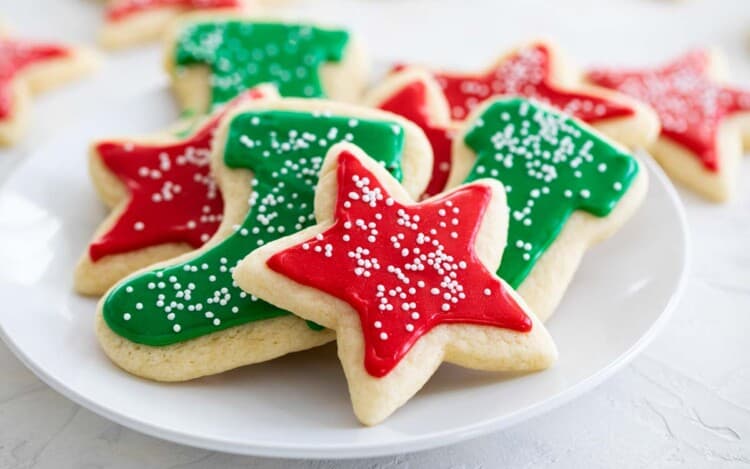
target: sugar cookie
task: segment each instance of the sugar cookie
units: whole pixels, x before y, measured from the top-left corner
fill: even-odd
[[[327,149],[340,140],[355,142],[378,156],[380,163],[402,181],[410,194],[416,195],[422,192],[427,183],[431,169],[430,147],[422,132],[412,123],[389,113],[321,100],[288,99],[269,102],[247,102],[223,119],[217,132],[212,152],[212,170],[225,202],[222,222],[213,238],[196,251],[135,273],[112,288],[99,303],[97,333],[102,347],[113,361],[131,373],[156,380],[175,381],[190,379],[265,360],[325,343],[333,338],[331,331],[319,331],[292,315],[240,290],[230,276],[236,264],[254,249],[278,238],[302,229],[314,223],[313,200],[320,167]]]
[[[143,267],[178,256],[201,246],[213,235],[219,226],[223,211],[223,198],[209,172],[212,139],[222,117],[236,107],[250,100],[277,97],[275,90],[271,85],[264,85],[245,92],[199,124],[185,137],[176,137],[172,131],[145,138],[125,138],[101,140],[92,144],[90,152],[90,171],[94,185],[103,201],[112,208],[112,212],[96,231],[91,242],[76,267],[74,287],[80,293],[88,295],[101,295],[120,279]]]
[[[487,177],[501,181],[506,188],[510,215],[507,243],[498,275],[514,287],[541,320],[546,320],[557,306],[589,246],[612,235],[628,220],[644,199],[647,189],[647,175],[636,158],[589,126],[543,105],[519,98],[507,98],[488,102],[474,110],[467,120],[467,126],[456,137],[453,150],[453,163],[448,188]]]
[[[661,122],[661,133],[659,139],[650,147],[650,151],[671,178],[711,200],[718,202],[728,200],[736,187],[736,174],[744,149],[750,148],[750,93],[722,84],[723,70],[722,61],[716,52],[694,51],[656,69],[639,71],[604,69],[590,71],[587,78],[592,82],[630,95],[645,102],[654,108]]]
[[[254,20],[237,15],[204,15],[189,15],[175,25],[167,36],[165,66],[170,76],[174,90],[183,108],[201,113],[227,101],[249,87],[263,83],[273,83],[283,97],[327,98],[335,100],[353,102],[358,100],[367,80],[367,62],[355,36],[346,30],[326,28],[307,24],[297,24]]]
[[[361,422],[369,426],[381,422],[413,396],[444,361],[476,369],[500,371],[532,371],[548,367],[556,359],[556,349],[547,331],[510,287],[492,273],[497,269],[504,245],[508,214],[503,186],[494,180],[477,181],[417,204],[390,174],[370,158],[378,155],[345,142],[332,148],[324,162],[315,201],[316,225],[262,247],[250,254],[233,273],[237,283],[244,289],[294,313],[336,330],[339,357],[346,375],[355,413]]]
[[[427,195],[443,190],[450,159],[447,141],[454,132],[456,125],[465,120],[471,111],[488,99],[504,96],[527,97],[559,109],[587,123],[617,141],[631,148],[646,146],[656,139],[659,129],[658,120],[652,110],[626,95],[600,87],[582,83],[578,74],[567,62],[555,46],[545,41],[536,41],[521,46],[505,54],[485,71],[477,73],[430,71],[418,66],[398,66],[398,71],[387,77],[368,94],[365,103],[414,119],[431,138],[436,162],[434,178]],[[424,88],[424,92],[416,93],[416,87]]]

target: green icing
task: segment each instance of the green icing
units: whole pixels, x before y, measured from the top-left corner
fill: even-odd
[[[321,84],[319,69],[324,62],[337,62],[342,59],[349,37],[348,31],[340,30],[330,30],[304,25],[273,23],[259,23],[231,20],[223,21],[198,23],[185,27],[177,41],[175,51],[175,62],[178,68],[197,64],[209,66],[211,73],[212,106],[227,102],[244,90],[262,83],[272,83],[276,85],[281,95],[287,97],[326,97]]]
[[[537,261],[556,238],[571,214],[579,209],[601,217],[608,215],[631,184],[638,171],[636,160],[563,114],[543,108],[523,99],[507,99],[493,102],[471,126],[464,139],[467,146],[473,150],[477,157],[466,182],[487,177],[499,180],[505,185],[510,213],[507,243],[498,274],[516,289],[522,283]]]
[[[154,346],[168,345],[246,323],[280,316],[288,313],[245,293],[234,284],[231,274],[234,268],[246,255],[259,246],[314,224],[313,201],[320,168],[327,150],[338,141],[352,141],[384,165],[396,178],[401,179],[401,156],[404,143],[404,130],[393,122],[357,119],[321,113],[281,111],[259,111],[240,114],[230,124],[224,159],[228,167],[250,169],[254,175],[248,214],[232,235],[208,251],[186,262],[146,272],[121,283],[104,299],[103,315],[111,330],[131,341]]]

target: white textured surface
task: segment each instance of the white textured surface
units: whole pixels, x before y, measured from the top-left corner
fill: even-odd
[[[750,287],[750,159],[742,164],[743,183],[737,200],[726,206],[709,205],[683,191],[693,242],[693,265],[685,297],[661,336],[630,366],[602,386],[566,406],[504,432],[442,449],[398,457],[337,463],[270,460],[218,454],[185,447],[150,438],[113,424],[75,405],[45,386],[20,364],[4,346],[0,347],[0,468],[135,467],[145,468],[262,467],[391,467],[395,468],[568,467],[748,467],[750,461]],[[750,54],[747,50],[750,16],[746,1],[590,1],[524,2],[515,8],[470,0],[459,2],[435,1],[365,2],[352,0],[338,14],[323,1],[322,17],[349,23],[370,40],[375,58],[413,59],[476,67],[505,45],[540,34],[556,38],[581,63],[636,63],[662,60],[693,45],[719,45],[728,52],[736,81],[750,85]],[[100,104],[108,92],[133,93],[163,81],[157,48],[110,55],[99,74],[90,80],[37,100],[33,130],[22,146],[0,157],[0,178],[30,150],[82,114]],[[0,10],[7,24],[29,36],[68,37],[91,42],[98,21],[96,2],[81,0],[36,0],[32,3],[0,0]],[[473,49],[467,44],[480,39],[492,40],[490,47]],[[449,18],[462,21],[462,29],[448,27]],[[406,21],[400,14],[421,14]],[[473,26],[469,20],[474,13],[480,15]]]

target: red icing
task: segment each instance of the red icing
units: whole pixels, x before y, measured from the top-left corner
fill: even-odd
[[[359,314],[365,345],[365,368],[371,376],[382,377],[389,373],[408,352],[418,339],[439,324],[474,324],[529,332],[533,326],[531,320],[511,295],[507,286],[481,263],[474,250],[477,233],[492,195],[488,187],[481,184],[467,185],[431,201],[410,205],[403,205],[393,200],[377,178],[352,154],[345,151],[338,156],[338,193],[333,226],[313,239],[275,254],[267,262],[268,267],[298,282],[321,290],[350,304]]]
[[[576,93],[560,89],[550,82],[550,52],[546,46],[537,44],[522,49],[505,59],[494,68],[484,75],[465,75],[442,73],[434,73],[450,105],[452,118],[456,120],[464,120],[470,111],[482,102],[494,96],[518,96],[532,98],[550,105],[586,122],[591,122],[609,118],[629,116],[633,114],[633,109],[595,96],[582,93]]]
[[[446,185],[450,171],[451,159],[452,136],[450,130],[433,124],[427,109],[427,87],[422,81],[414,81],[406,85],[383,102],[379,104],[379,108],[405,117],[421,127],[431,144],[434,156],[434,166],[429,184],[423,195],[428,197],[442,192]]]
[[[36,63],[66,57],[70,52],[68,48],[59,45],[28,42],[6,39],[0,39],[0,119],[5,119],[13,113],[13,95],[12,91],[13,81],[17,73],[26,67]]]
[[[198,248],[210,238],[219,226],[223,210],[222,197],[214,181],[209,175],[211,142],[215,130],[224,114],[232,107],[242,102],[263,97],[262,90],[251,89],[235,99],[187,139],[174,143],[162,145],[137,144],[125,142],[103,142],[97,145],[96,150],[103,162],[128,188],[130,198],[123,212],[112,227],[89,246],[89,255],[94,262],[107,255],[116,254],[170,242],[184,242]]]
[[[169,7],[177,7],[183,9],[194,10],[203,9],[236,8],[241,6],[240,0],[119,0],[106,9],[106,16],[109,21],[116,21],[121,20],[133,14],[148,10]]]
[[[734,113],[750,111],[750,93],[726,87],[712,81],[708,73],[709,57],[705,52],[697,51],[688,54],[667,65],[653,70],[635,71],[597,70],[590,72],[589,77],[594,83],[628,94],[646,102],[654,108],[660,118],[663,136],[687,148],[698,157],[706,169],[716,171],[720,165],[716,138],[720,124],[728,116]]]

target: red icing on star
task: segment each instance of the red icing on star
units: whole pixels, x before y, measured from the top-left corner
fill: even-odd
[[[427,197],[438,194],[444,190],[448,179],[451,165],[451,159],[452,135],[449,129],[433,124],[427,109],[427,92],[426,85],[421,81],[414,81],[399,89],[386,100],[379,104],[379,108],[402,116],[418,125],[425,133],[433,149],[434,161],[433,169],[430,181],[423,196]]]
[[[181,9],[190,10],[232,8],[239,8],[241,5],[240,0],[120,0],[115,2],[106,9],[106,16],[108,21],[116,21],[121,20],[131,15],[144,11],[168,7],[177,7]]]
[[[638,71],[594,70],[589,73],[589,79],[599,85],[614,89],[644,101],[653,107],[657,113],[661,122],[662,131],[661,135],[688,149],[698,157],[706,169],[716,171],[720,165],[717,144],[718,129],[723,120],[734,113],[750,111],[750,93],[737,90],[715,83],[708,74],[709,58],[707,52],[695,51],[687,54],[673,62],[657,69]]]
[[[463,120],[480,103],[494,96],[517,96],[535,99],[559,109],[586,122],[592,122],[609,118],[631,116],[635,111],[631,108],[596,96],[559,89],[551,82],[550,57],[551,53],[547,47],[541,44],[536,44],[524,48],[506,58],[493,69],[483,75],[464,75],[444,73],[433,73],[441,87],[450,105],[452,118],[456,120]]]
[[[5,38],[0,40],[0,119],[5,119],[13,113],[13,82],[19,72],[25,68],[35,64],[66,57],[70,54],[70,49],[60,45],[30,42]]]
[[[417,204],[404,205],[394,200],[376,177],[351,153],[344,151],[338,157],[338,191],[333,226],[310,240],[277,253],[267,260],[269,268],[299,283],[316,288],[345,301],[359,313],[365,344],[365,368],[371,376],[382,377],[389,373],[408,352],[418,339],[439,324],[474,324],[529,332],[533,322],[511,295],[508,287],[482,264],[474,250],[478,230],[492,196],[491,188],[481,184],[466,185],[439,198]]]
[[[89,246],[89,255],[94,262],[107,255],[117,254],[156,245],[173,242],[184,242],[196,248],[204,244],[215,232],[221,221],[223,210],[223,200],[214,180],[209,174],[211,146],[213,135],[222,117],[230,108],[247,101],[264,97],[262,90],[251,89],[236,98],[186,140],[163,145],[136,144],[127,142],[104,142],[97,145],[96,150],[106,167],[124,182],[130,194],[130,198],[123,212],[112,227]]]

